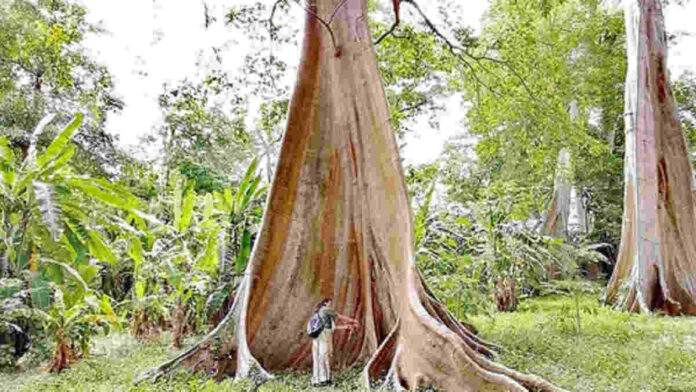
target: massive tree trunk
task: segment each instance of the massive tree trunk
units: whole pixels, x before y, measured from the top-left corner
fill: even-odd
[[[270,377],[266,370],[311,369],[311,341],[304,330],[315,306],[325,297],[331,298],[337,311],[360,322],[358,330],[335,332],[333,366],[336,371],[357,363],[368,362],[363,375],[367,384],[383,380],[385,388],[413,390],[426,384],[448,391],[498,391],[559,390],[534,376],[521,374],[491,361],[489,346],[463,327],[427,289],[415,265],[412,217],[400,160],[367,24],[365,0],[313,0],[308,3],[302,56],[282,148],[257,242],[232,310],[215,330],[181,356],[158,367],[148,377],[159,374],[180,363],[194,369],[258,379]],[[331,32],[339,48],[333,46],[329,31],[317,18],[327,21],[336,10]]]
[[[608,287],[607,302],[620,300],[628,311],[657,311],[672,314],[696,314],[696,223],[691,189],[692,179],[686,144],[676,114],[665,62],[666,50],[664,23],[659,0],[627,0],[625,14],[628,51],[628,68],[625,91],[626,156],[625,161],[625,194],[622,236],[618,260]],[[619,294],[619,289],[624,287],[626,291]]]

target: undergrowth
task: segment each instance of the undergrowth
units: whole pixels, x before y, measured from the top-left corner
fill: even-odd
[[[479,314],[469,318],[484,338],[505,348],[498,360],[515,369],[540,375],[558,385],[574,391],[664,391],[679,392],[696,391],[696,318],[669,318],[650,315],[628,314],[599,306],[597,294],[590,290],[571,287],[565,294],[556,294],[522,301],[516,313]],[[171,349],[166,335],[159,344],[141,345],[126,335],[115,335],[97,342],[91,358],[81,360],[77,366],[57,375],[34,370],[18,373],[0,374],[0,383],[3,391],[50,392],[79,391],[159,392],[172,391],[214,392],[237,392],[253,390],[249,384],[224,381],[218,384],[204,374],[189,374],[182,371],[174,372],[155,383],[145,383],[136,387],[132,382],[144,371],[179,352]],[[258,392],[333,391],[360,391],[360,368],[355,368],[337,375],[334,387],[311,388],[309,372],[276,374],[276,378],[258,388]]]
[[[688,317],[674,318],[618,312],[606,307],[600,307],[596,296],[583,294],[575,298],[572,294],[567,296],[555,295],[523,301],[515,313],[497,314],[493,317],[482,315],[471,318],[483,337],[502,346],[505,350],[497,360],[519,371],[538,374],[558,385],[574,391],[650,391],[691,392],[696,391],[696,334],[696,319]]]

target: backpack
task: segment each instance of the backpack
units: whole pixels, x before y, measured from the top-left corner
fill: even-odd
[[[313,314],[307,325],[307,333],[312,339],[316,338],[320,335],[324,328],[324,323],[319,313],[318,312]]]

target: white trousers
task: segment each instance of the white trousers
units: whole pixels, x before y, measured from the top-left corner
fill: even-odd
[[[313,368],[311,381],[312,385],[316,385],[331,382],[331,366],[333,350],[332,344],[333,344],[332,338],[333,332],[331,329],[324,329],[317,338],[313,339],[312,346],[312,350]]]

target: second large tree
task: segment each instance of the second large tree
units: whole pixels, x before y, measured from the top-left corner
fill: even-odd
[[[626,0],[625,18],[626,22],[628,67],[625,91],[626,148],[624,213],[621,244],[618,261],[609,284],[607,299],[610,303],[621,300],[628,311],[657,311],[673,314],[696,314],[696,220],[692,190],[692,169],[689,162],[686,143],[676,114],[666,66],[666,41],[660,0]]]

